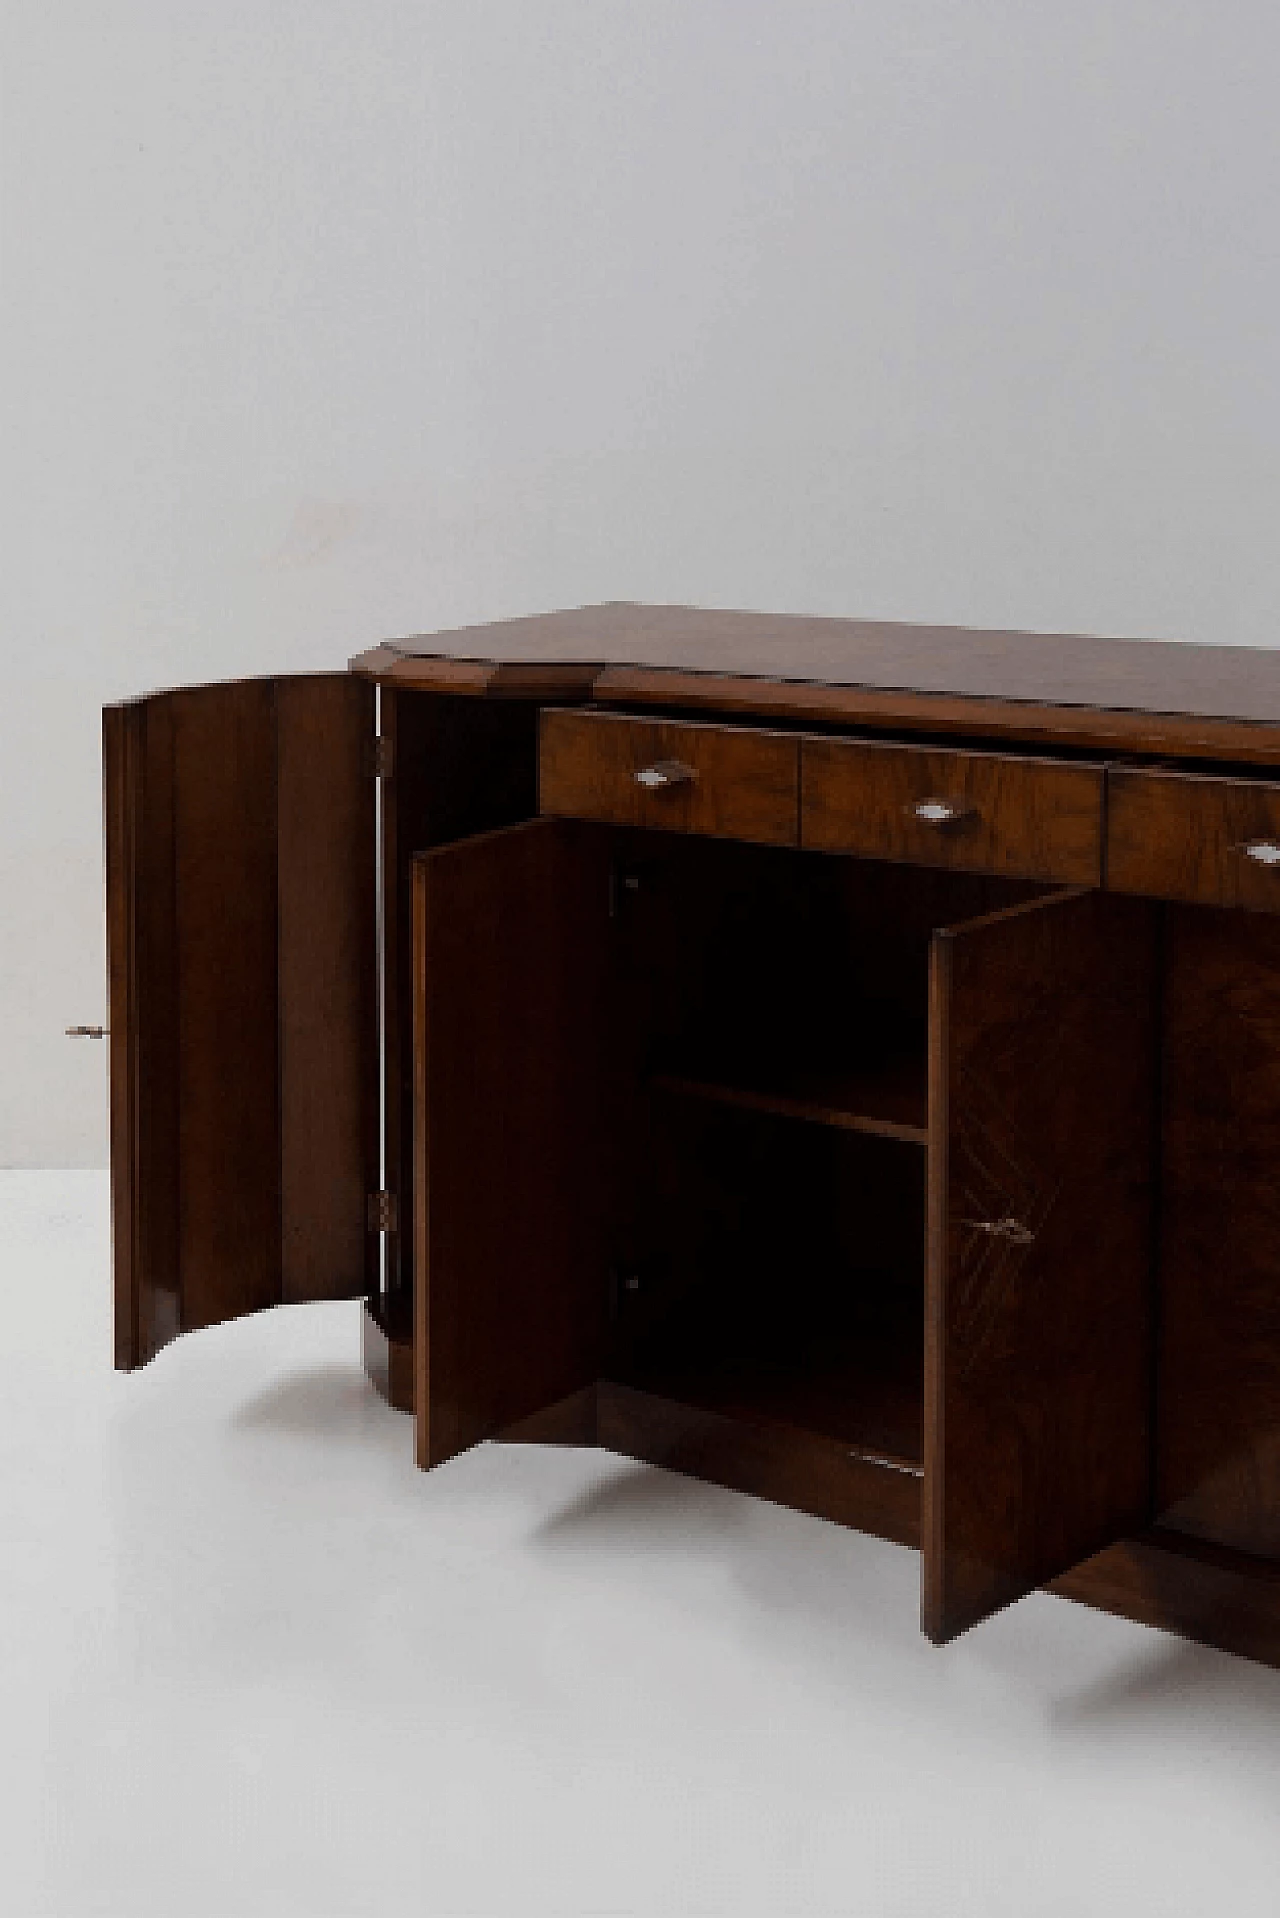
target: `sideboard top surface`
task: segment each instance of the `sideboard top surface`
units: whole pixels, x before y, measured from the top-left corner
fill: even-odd
[[[611,702],[711,708],[885,726],[889,724],[1048,738],[1064,743],[1271,760],[1280,759],[1280,652],[1273,650],[665,606],[616,603],[531,616],[391,641],[351,660],[352,668],[390,683],[509,697],[590,697]]]

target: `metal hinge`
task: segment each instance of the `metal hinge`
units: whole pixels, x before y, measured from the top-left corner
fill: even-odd
[[[384,1190],[369,1194],[368,1202],[368,1229],[372,1232],[382,1232],[393,1233],[397,1230],[398,1212],[396,1197],[393,1193]]]
[[[394,772],[394,742],[392,736],[380,735],[372,739],[370,759],[371,776],[376,779],[390,778]]]

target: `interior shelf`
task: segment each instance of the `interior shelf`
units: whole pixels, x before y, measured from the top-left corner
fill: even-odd
[[[919,1312],[906,1312],[885,1324],[815,1332],[807,1339],[785,1338],[769,1350],[761,1342],[735,1346],[711,1337],[674,1339],[627,1370],[622,1381],[644,1391],[749,1423],[784,1427],[836,1440],[861,1456],[917,1476],[922,1473],[923,1329]]]
[[[858,1065],[811,1067],[783,1066],[750,1071],[663,1070],[653,1074],[652,1085],[663,1092],[791,1118],[859,1133],[923,1145],[927,1139],[927,1062],[923,1051],[874,1058]]]

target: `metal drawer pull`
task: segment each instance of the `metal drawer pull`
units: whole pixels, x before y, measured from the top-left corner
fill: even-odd
[[[1258,864],[1269,867],[1280,866],[1280,843],[1273,840],[1260,839],[1245,842],[1236,848],[1246,857]]]
[[[913,803],[909,809],[915,818],[925,823],[935,825],[953,824],[970,816],[974,809],[966,805],[957,805],[949,801],[937,798],[926,798]]]
[[[958,1224],[968,1229],[1006,1240],[1017,1245],[1026,1246],[1034,1244],[1036,1234],[1010,1214],[996,1221],[962,1220]]]
[[[74,1025],[65,1029],[65,1036],[100,1039],[109,1036],[109,1029],[95,1025]]]
[[[693,783],[697,776],[696,769],[682,762],[674,760],[663,760],[642,768],[633,774],[634,782],[649,791],[661,791]]]

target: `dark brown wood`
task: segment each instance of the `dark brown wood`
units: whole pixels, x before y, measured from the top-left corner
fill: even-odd
[[[383,686],[381,732],[390,745],[394,772],[384,783],[383,842],[384,941],[386,954],[386,1175],[402,1226],[388,1238],[389,1281],[392,1287],[413,1294],[414,1100],[411,1039],[413,992],[412,911],[412,862],[416,853],[535,817],[537,810],[537,712],[535,706],[504,700],[491,704],[483,700]]]
[[[806,848],[912,862],[924,865],[1089,885],[1100,883],[1104,776],[1102,768],[1002,755],[807,737],[802,742],[801,842]],[[942,820],[920,816],[919,806],[948,806],[955,816]]]
[[[177,1333],[292,1299],[359,1295],[366,1287],[365,1197],[376,1177],[372,785],[366,764],[373,690],[347,675],[315,680],[251,682],[187,690],[109,711],[105,722],[110,913],[118,1363],[141,1364]]]
[[[377,1237],[367,1228],[367,1199],[378,1183],[378,1091],[376,1042],[374,790],[367,765],[374,713],[373,690],[336,676],[278,681],[276,687],[277,927],[280,1082],[279,1108],[282,1235],[280,1292],[285,1302],[350,1297],[357,1274],[369,1292],[377,1287]]]
[[[393,688],[495,699],[539,700],[552,702],[587,698],[600,666],[596,663],[568,664],[529,662],[496,662],[480,659],[418,655],[403,649],[413,642],[404,642],[403,646],[388,642],[352,658],[351,670]]]
[[[612,1381],[601,1381],[597,1397],[598,1443],[604,1448],[848,1526],[903,1545],[917,1546],[920,1534],[920,1480],[915,1472],[871,1459],[833,1439],[789,1427],[751,1423]]]
[[[1049,1589],[1058,1595],[1280,1669],[1280,1565],[1208,1545],[1158,1528],[1140,1537],[1119,1543],[1054,1582]]]
[[[415,1080],[418,1115],[415,1187],[418,1461],[428,1467],[594,1381],[600,1368],[606,1306],[604,1021],[609,952],[607,847],[603,835],[562,822],[538,821],[421,855],[414,863]]]
[[[1239,762],[1262,767],[1280,766],[1280,729],[1276,722],[1245,721],[1020,701],[987,696],[823,684],[649,668],[608,667],[595,680],[592,697],[599,705],[701,712],[718,716],[931,738],[943,737],[1057,752],[1079,748],[1095,756],[1106,753]]]
[[[593,1448],[597,1443],[597,1388],[594,1383],[501,1429],[495,1436],[501,1443],[556,1445]]]
[[[172,701],[152,699],[104,710],[104,750],[110,1050],[111,1172],[116,1366],[125,1369],[144,1363],[181,1330],[178,1251],[177,994],[173,840]]]
[[[677,1096],[697,1098],[908,1143],[926,1144],[926,1058],[893,1055],[872,1061],[865,1071],[788,1073],[772,1085],[659,1073],[653,1079],[654,1089]]]
[[[1162,1522],[1218,1543],[1280,1560],[1280,1184],[1280,920],[1265,915],[1176,907],[1168,912],[1164,1029],[1161,1324],[1157,1443],[1157,1493]]]
[[[1154,910],[1089,892],[1034,902],[937,935],[931,985],[929,1200],[925,1353],[925,1458],[922,1618],[928,1636],[941,1643],[1147,1522],[1151,1508],[1150,1470],[1156,941]]]
[[[393,1409],[406,1413],[414,1412],[414,1364],[413,1319],[410,1300],[402,1293],[387,1295],[372,1295],[366,1300],[362,1316],[362,1358],[365,1371],[374,1387]]]
[[[1280,655],[1260,649],[934,626],[681,607],[609,603],[395,641],[352,663],[376,672],[415,670],[424,675],[465,669],[474,690],[488,691],[505,670],[530,673],[534,667],[593,668],[593,698],[611,703],[654,705],[926,732],[1280,765]]]
[[[1263,781],[1204,777],[1171,772],[1117,769],[1109,776],[1107,883],[1112,889],[1195,903],[1280,912],[1280,785]]]
[[[539,808],[543,814],[781,845],[796,845],[799,831],[799,746],[794,737],[749,729],[634,720],[625,716],[568,710],[548,710],[541,715],[539,763]],[[687,776],[668,788],[649,789],[639,776],[670,764]]]

